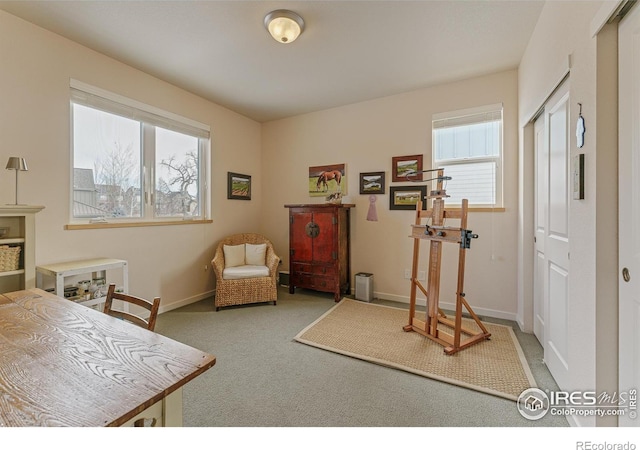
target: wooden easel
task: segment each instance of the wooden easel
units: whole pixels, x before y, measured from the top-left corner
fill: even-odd
[[[479,237],[467,229],[467,220],[468,200],[463,198],[461,209],[449,210],[444,209],[444,198],[448,197],[443,187],[444,169],[437,169],[436,187],[427,198],[433,199],[432,209],[422,211],[422,201],[418,201],[416,208],[416,220],[412,227],[412,233],[410,237],[414,239],[409,318],[409,324],[403,327],[404,332],[415,331],[444,346],[444,352],[450,355],[479,342],[488,339],[491,335],[465,299],[464,286],[464,278],[466,249],[470,248],[471,239]],[[459,243],[458,271],[455,318],[452,322],[439,307],[439,299],[442,247],[444,243]],[[418,269],[420,245],[421,240],[430,240],[430,249],[428,273],[428,289],[426,290],[418,280]],[[427,299],[427,309],[424,322],[415,317],[415,310],[417,289],[421,290]],[[463,308],[466,309],[481,331],[476,332],[462,327]],[[444,226],[445,219],[460,219],[460,228]],[[453,335],[438,328],[440,323],[453,329]],[[422,225],[422,219],[431,219],[431,225]]]

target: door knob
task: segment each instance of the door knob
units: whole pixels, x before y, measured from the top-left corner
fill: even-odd
[[[622,269],[622,276],[625,282],[629,282],[630,280],[630,274],[628,268],[626,268],[626,267]]]

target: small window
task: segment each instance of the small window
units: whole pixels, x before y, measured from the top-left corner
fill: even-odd
[[[72,81],[71,95],[72,129],[72,222],[79,222],[97,220],[134,220],[143,221],[206,218],[208,212],[206,207],[208,170],[209,130],[207,126],[77,82]]]
[[[460,205],[463,199],[468,199],[470,206],[485,207],[502,207],[502,123],[502,104],[467,110],[450,112],[434,115],[432,124],[433,136],[433,168],[445,168],[445,176],[450,177],[445,186],[448,195],[447,204]]]

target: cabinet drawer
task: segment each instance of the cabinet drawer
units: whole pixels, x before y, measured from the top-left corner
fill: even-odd
[[[331,266],[310,264],[292,263],[292,270],[294,273],[305,274],[322,275],[333,276],[337,273],[336,266]]]
[[[312,273],[318,275],[328,275],[332,276],[336,274],[336,270],[335,266],[325,266],[316,265],[312,266]]]
[[[311,274],[309,273],[295,272],[291,278],[290,276],[290,282],[292,286],[322,290],[333,290],[338,282],[336,278],[332,276],[324,276]]]
[[[312,265],[310,264],[292,263],[291,265],[291,269],[292,273],[295,273],[308,274],[312,273]]]
[[[336,281],[335,277],[322,276],[316,275],[312,275],[312,284],[311,288],[319,290],[327,290],[332,291],[336,289]]]

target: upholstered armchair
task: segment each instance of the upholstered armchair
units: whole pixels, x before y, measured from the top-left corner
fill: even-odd
[[[212,265],[216,278],[216,288],[214,304],[217,312],[222,307],[255,303],[272,302],[276,306],[277,298],[277,270],[280,259],[275,253],[271,242],[265,237],[259,234],[251,233],[231,235],[225,238],[219,243],[212,261]]]

